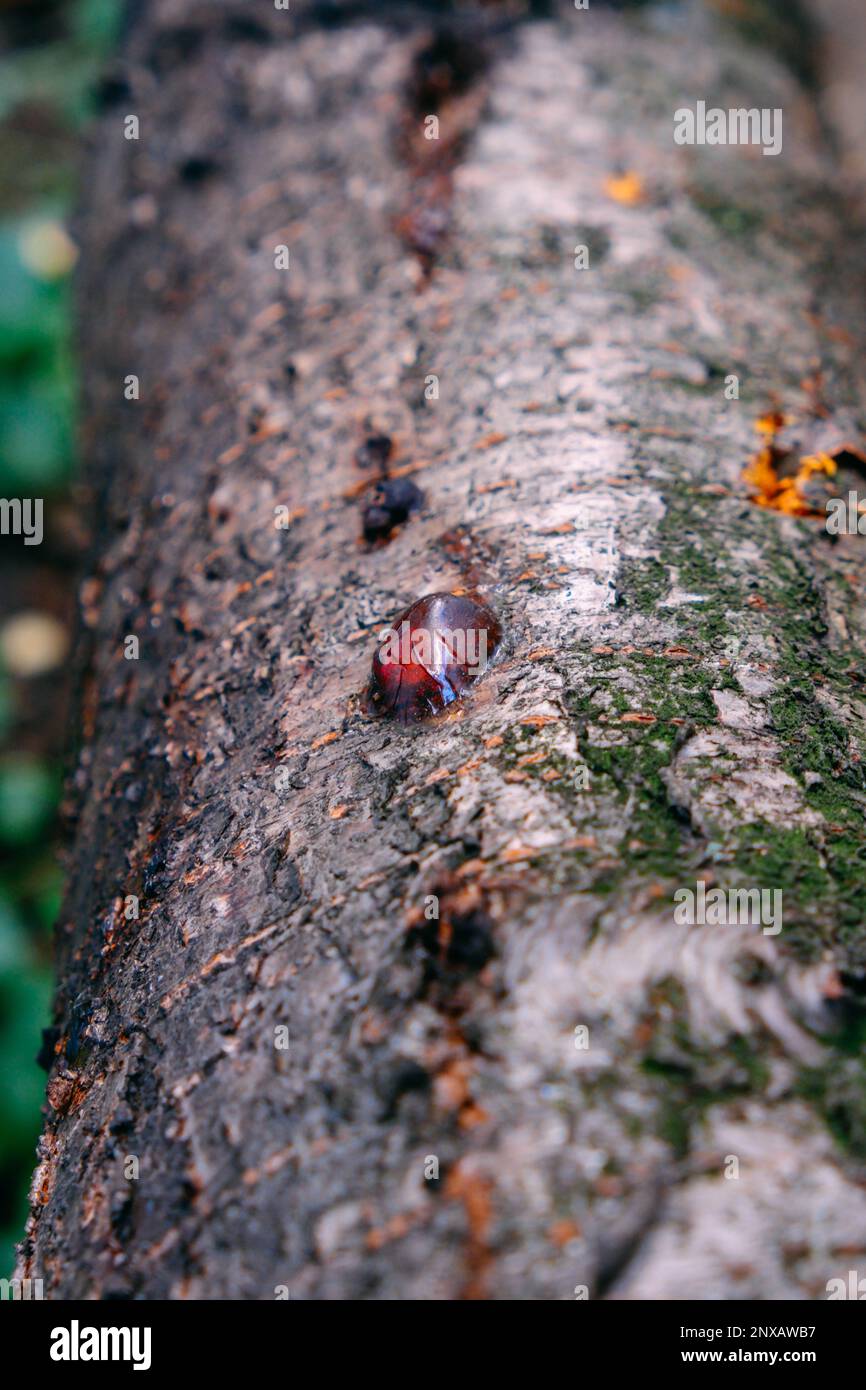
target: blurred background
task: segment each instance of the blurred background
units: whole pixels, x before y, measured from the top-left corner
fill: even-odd
[[[0,498],[44,498],[44,540],[26,547],[22,536],[4,536],[0,548],[0,1278],[8,1275],[26,1214],[26,1192],[33,1166],[46,1076],[36,1061],[51,1011],[51,931],[59,904],[61,873],[58,863],[58,804],[68,740],[68,714],[73,673],[70,658],[79,564],[88,541],[76,488],[75,409],[76,386],[71,317],[71,275],[77,255],[68,222],[79,193],[80,132],[98,102],[100,73],[116,38],[121,0],[0,0]]]

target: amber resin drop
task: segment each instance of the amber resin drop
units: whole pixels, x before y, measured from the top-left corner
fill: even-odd
[[[441,711],[454,701],[482,674],[500,639],[501,631],[495,615],[484,605],[468,597],[439,592],[419,599],[397,618],[390,628],[380,634],[380,645],[373,659],[372,676],[372,699],[376,708],[404,723],[410,723]]]

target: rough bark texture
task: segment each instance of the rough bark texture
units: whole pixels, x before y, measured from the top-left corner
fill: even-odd
[[[862,344],[862,241],[855,242],[811,93],[783,59],[699,6],[558,12],[511,21],[504,5],[458,20],[457,65],[464,41],[487,62],[440,89],[441,144],[424,151],[424,51],[442,15],[409,7],[259,7],[153,0],[135,13],[124,54],[130,86],[95,129],[82,231],[87,460],[100,520],[101,558],[82,594],[90,648],[68,893],[59,929],[58,1041],[20,1274],[43,1277],[47,1297],[272,1298],[279,1285],[298,1298],[571,1298],[580,1284],[594,1297],[815,1298],[866,1249],[866,1113],[862,1060],[864,785],[862,539],[750,504],[740,473],[757,444],[753,420],[773,403],[802,422],[825,402],[824,428],[853,439]],[[474,694],[450,717],[405,731],[368,714],[362,699],[378,629],[421,593],[473,587],[497,608],[506,640]],[[356,449],[372,425],[390,434],[427,502],[387,545],[362,544]],[[674,145],[673,111],[696,103],[784,108],[784,152]],[[784,929],[674,924],[672,894],[701,875],[720,885],[784,889]],[[644,180],[638,202],[609,178],[632,169]],[[123,139],[126,112],[140,115],[141,140]],[[123,400],[126,374],[140,375],[141,401]],[[426,895],[439,897],[440,927],[423,919]],[[124,660],[124,635],[140,638],[140,660]],[[589,246],[590,269],[574,269],[575,245]],[[274,269],[279,243],[291,248],[290,270]]]

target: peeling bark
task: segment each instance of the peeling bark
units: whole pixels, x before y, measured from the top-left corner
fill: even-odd
[[[808,92],[782,62],[701,8],[609,10],[512,17],[504,6],[458,22],[456,43],[486,56],[463,80],[439,79],[442,151],[423,151],[418,76],[443,17],[429,10],[320,6],[242,19],[235,5],[153,0],[132,21],[123,58],[142,137],[124,140],[122,106],[106,110],[94,134],[82,231],[86,451],[101,550],[82,597],[89,641],[68,890],[58,932],[58,1039],[19,1275],[44,1278],[46,1296],[176,1298],[415,1298],[617,1298],[817,1298],[866,1246],[866,1100],[863,1088],[864,627],[859,536],[830,538],[820,519],[788,517],[750,503],[740,474],[757,446],[754,419],[771,406],[861,442],[862,256]],[[422,593],[472,589],[496,610],[505,637],[482,681],[445,717],[404,730],[369,712],[363,699],[378,630]],[[784,151],[674,145],[673,110],[696,102],[784,108]],[[420,485],[426,502],[385,544],[360,539],[367,474],[354,456],[371,432],[395,441],[388,467]],[[676,925],[672,894],[701,878],[724,888],[782,888],[785,927]],[[126,374],[140,376],[141,401],[123,399]],[[274,269],[277,245],[290,247],[290,270]]]

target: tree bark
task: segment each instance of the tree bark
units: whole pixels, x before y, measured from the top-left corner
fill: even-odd
[[[808,75],[708,10],[490,7],[449,18],[440,6],[293,5],[291,13],[198,0],[154,0],[134,9],[112,98],[94,131],[80,234],[86,454],[99,558],[81,593],[87,639],[68,889],[58,931],[57,1035],[20,1276],[42,1277],[47,1298],[557,1299],[818,1298],[866,1247],[866,1101],[863,1086],[864,631],[860,539],[752,502],[741,472],[760,444],[755,418],[776,409],[824,450],[861,437],[862,253]],[[486,674],[450,714],[406,729],[370,711],[363,698],[378,631],[422,593],[471,589],[494,607],[506,635]],[[363,439],[383,431],[426,501],[386,544],[362,542]],[[674,111],[696,104],[783,109],[784,151],[674,144]],[[678,925],[673,894],[701,880],[717,887],[782,889],[785,925]],[[424,141],[426,114],[439,115],[440,140]],[[123,138],[127,113],[140,117],[139,140]]]

